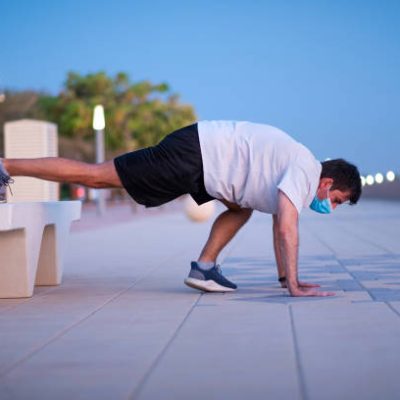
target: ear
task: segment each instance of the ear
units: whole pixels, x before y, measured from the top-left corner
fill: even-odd
[[[333,184],[334,180],[332,178],[324,177],[325,178],[321,178],[319,184],[318,189],[326,189],[330,188]]]

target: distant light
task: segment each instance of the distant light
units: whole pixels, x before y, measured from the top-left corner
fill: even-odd
[[[365,186],[366,182],[366,180],[364,176],[361,176],[361,182],[362,186]]]
[[[392,171],[388,171],[386,175],[386,179],[390,182],[393,182],[395,179],[395,173]]]
[[[377,173],[375,176],[375,179],[376,183],[380,184],[384,181],[384,177],[381,173]]]
[[[369,185],[373,185],[374,183],[374,177],[372,175],[368,175],[366,178],[366,184]]]
[[[325,158],[324,162],[325,161],[330,161],[331,159],[332,158],[329,157]]]
[[[105,124],[104,109],[102,105],[96,105],[94,109],[93,122],[93,129],[96,130],[102,130],[105,128]]]
[[[85,195],[85,189],[82,187],[78,187],[76,191],[77,198],[80,199],[84,199]]]

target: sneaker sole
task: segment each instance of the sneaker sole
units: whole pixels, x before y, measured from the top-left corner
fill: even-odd
[[[225,287],[212,280],[208,280],[206,281],[193,278],[186,278],[184,281],[185,284],[190,287],[193,288],[208,292],[231,292],[236,290],[236,289]]]

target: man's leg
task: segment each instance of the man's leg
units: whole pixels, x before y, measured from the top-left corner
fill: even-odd
[[[211,262],[215,263],[218,256],[221,251],[226,245],[235,235],[238,231],[249,219],[252,213],[252,209],[245,209],[241,208],[236,205],[223,201],[223,202],[229,209],[218,216],[213,225],[208,239],[199,257],[198,261],[203,262]]]
[[[228,292],[236,289],[236,285],[225,278],[220,269],[216,264],[216,260],[219,254],[224,247],[228,243],[251,216],[253,210],[247,209],[242,209],[236,205],[223,201],[223,202],[229,209],[222,213],[215,221],[211,230],[210,235],[203,249],[197,262],[192,262],[189,276],[184,280],[188,286],[205,291],[212,292]]]
[[[63,158],[53,157],[49,158],[25,159],[3,159],[2,161],[5,168],[11,176],[25,176],[34,177],[46,180],[60,182],[75,183],[94,188],[122,187],[122,184],[116,171],[113,160],[99,164],[91,164]]]

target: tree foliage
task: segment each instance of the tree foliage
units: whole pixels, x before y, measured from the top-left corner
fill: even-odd
[[[109,77],[103,72],[85,75],[69,72],[63,89],[58,96],[38,94],[35,102],[29,110],[29,117],[34,117],[56,123],[60,134],[60,153],[65,156],[92,161],[94,156],[92,121],[94,105],[99,104],[104,105],[106,121],[106,146],[108,158],[122,152],[156,144],[162,137],[174,130],[191,123],[196,119],[193,108],[189,105],[180,104],[178,95],[171,92],[170,87],[166,83],[154,84],[148,81],[131,82],[128,75],[124,73],[119,73],[113,77]]]

